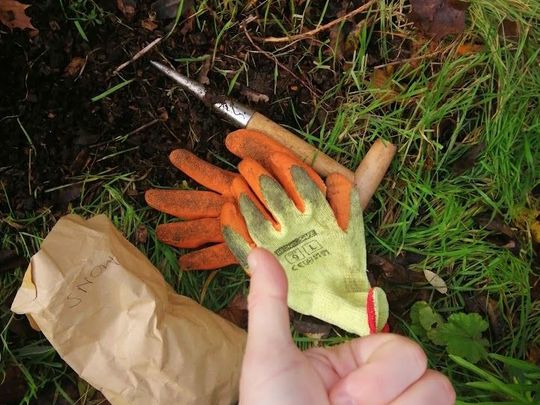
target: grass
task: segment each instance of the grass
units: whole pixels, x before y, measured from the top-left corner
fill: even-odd
[[[488,333],[490,356],[477,366],[447,353],[444,348],[419,339],[429,356],[430,364],[452,378],[461,403],[534,403],[540,373],[527,360],[540,344],[540,303],[532,298],[535,275],[533,245],[529,225],[522,220],[525,210],[540,211],[538,195],[540,150],[540,68],[537,61],[540,50],[540,5],[534,0],[471,0],[468,12],[467,30],[463,34],[436,44],[421,39],[404,16],[408,9],[405,2],[379,2],[379,7],[368,14],[374,23],[351,27],[342,23],[332,35],[343,33],[342,41],[353,40],[354,47],[340,57],[339,46],[327,32],[312,40],[264,48],[282,63],[295,54],[314,55],[315,60],[309,72],[302,71],[299,64],[292,69],[298,76],[310,78],[322,72],[336,78],[335,85],[313,100],[316,109],[310,117],[302,116],[302,110],[290,102],[283,112],[294,118],[287,124],[324,151],[354,169],[371,143],[381,137],[399,145],[399,152],[366,217],[368,251],[390,257],[406,254],[422,254],[422,260],[412,266],[413,270],[429,269],[440,275],[449,286],[449,295],[429,294],[429,304],[444,317],[456,312],[468,312],[467,302],[476,295],[492,298],[505,334]],[[176,259],[179,252],[156,241],[153,231],[155,225],[168,219],[140,205],[123,193],[133,181],[132,173],[88,174],[85,178],[72,180],[88,184],[98,180],[103,182],[102,191],[92,201],[72,206],[72,212],[87,216],[103,212],[149,257],[175,289],[215,311],[224,307],[238,292],[247,291],[248,284],[242,271],[235,267],[216,272],[179,273]],[[201,63],[203,58],[216,58],[218,47],[245,34],[239,26],[247,14],[258,11],[261,20],[249,26],[259,36],[295,35],[320,23],[330,8],[329,0],[312,12],[313,2],[278,2],[269,0],[258,3],[204,1],[196,2],[195,27],[212,27],[216,39],[212,55],[178,55],[181,63]],[[62,388],[63,379],[74,379],[44,339],[19,347],[5,326],[1,333],[1,367],[12,361],[20,368],[28,384],[26,403],[37,396],[42,388],[54,381],[59,397],[70,397]],[[13,249],[29,258],[55,221],[50,211],[43,209],[18,218],[11,212],[1,213],[1,248]],[[476,217],[499,218],[513,228],[521,245],[517,253],[493,243],[489,237],[493,232],[478,225]],[[23,274],[23,269],[1,276],[0,298],[3,303],[17,287]],[[236,82],[251,83],[250,61],[240,59],[233,75],[228,76],[230,91]],[[520,26],[517,38],[501,36],[500,25],[507,18]],[[386,70],[384,87],[373,85],[374,54],[379,68]],[[483,50],[461,56],[457,51],[462,43],[483,44]],[[293,330],[294,341],[303,349],[313,344],[313,340]],[[148,240],[138,243],[135,232],[141,227],[148,229]],[[337,336],[321,340],[319,344],[336,344],[349,338]],[[479,153],[473,164],[467,164],[467,155],[477,146]],[[417,53],[404,57],[401,52],[413,42]],[[96,97],[105,97],[131,81],[127,80]],[[413,337],[406,314],[402,318],[402,329]],[[14,316],[3,310],[2,322],[10,323]],[[276,63],[276,82],[282,71]],[[207,5],[213,9],[213,13],[204,12]],[[84,192],[79,201],[87,201]]]

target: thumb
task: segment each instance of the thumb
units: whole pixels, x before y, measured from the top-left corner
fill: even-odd
[[[251,275],[250,289],[248,299],[248,311],[249,309],[247,351],[267,350],[269,343],[273,347],[293,345],[289,324],[289,316],[287,302],[287,278],[281,265],[269,251],[261,248],[254,248],[248,256],[248,262]]]

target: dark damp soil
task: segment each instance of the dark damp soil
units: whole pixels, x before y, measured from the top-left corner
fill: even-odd
[[[110,2],[97,2],[103,11],[99,24],[86,24],[87,43],[80,35],[72,21],[66,19],[60,2],[50,1],[31,6],[27,11],[40,34],[32,38],[25,32],[0,28],[0,174],[3,186],[0,211],[18,214],[46,207],[52,208],[55,215],[63,213],[70,202],[80,198],[81,186],[75,183],[85,174],[116,173],[134,173],[136,191],[133,196],[138,199],[150,184],[172,185],[181,176],[168,164],[167,155],[173,148],[187,148],[214,163],[217,155],[229,158],[221,140],[234,128],[215,115],[201,102],[192,98],[149,65],[148,61],[168,59],[183,72],[197,79],[208,67],[208,62],[176,63],[174,59],[196,58],[205,55],[216,55],[207,75],[211,87],[219,94],[227,93],[232,76],[244,65],[245,69],[235,82],[246,83],[246,70],[249,77],[249,88],[244,84],[231,86],[231,96],[284,124],[301,125],[315,118],[312,90],[321,94],[335,83],[336,73],[301,76],[302,66],[309,70],[313,65],[313,58],[301,49],[290,51],[288,60],[277,66],[271,56],[258,52],[240,25],[227,32],[216,47],[215,18],[210,10],[194,23],[188,12],[170,37],[116,75],[115,69],[156,38],[167,34],[172,20],[156,21],[157,29],[150,31],[141,26],[151,13],[150,1],[135,3],[136,14],[129,20]],[[124,80],[135,79],[129,85],[96,102],[91,99]],[[249,92],[268,96],[269,101],[255,105],[249,98]],[[89,202],[99,190],[99,181],[84,196]],[[83,67],[70,72],[69,65],[79,57]],[[277,68],[280,80],[273,82]]]

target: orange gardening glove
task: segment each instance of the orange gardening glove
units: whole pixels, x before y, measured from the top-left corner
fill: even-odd
[[[207,244],[214,243],[214,245],[183,255],[180,259],[180,267],[184,270],[205,270],[223,267],[237,262],[224,242],[220,227],[220,215],[222,207],[225,201],[234,201],[231,191],[231,186],[234,179],[240,175],[219,168],[200,159],[190,152],[183,149],[177,149],[170,154],[169,159],[173,165],[200,184],[213,191],[150,189],[145,194],[146,202],[152,207],[158,210],[185,220],[185,221],[157,225],[156,232],[158,240],[179,248],[197,248]]]
[[[227,171],[208,163],[186,150],[178,149],[172,152],[169,157],[172,164],[191,178],[211,191],[150,189],[145,194],[146,203],[155,209],[180,218],[185,221],[158,225],[156,231],[158,240],[179,248],[197,248],[209,244],[213,245],[183,255],[179,261],[182,270],[211,270],[237,263],[236,259],[224,242],[220,227],[220,214],[224,202],[235,202],[234,196],[243,191],[257,204],[257,200],[239,174]],[[226,145],[230,151],[241,158],[248,157],[267,167],[269,154],[277,152],[295,156],[290,150],[261,133],[249,130],[237,130],[227,136]],[[234,228],[239,229],[246,226],[241,218]]]

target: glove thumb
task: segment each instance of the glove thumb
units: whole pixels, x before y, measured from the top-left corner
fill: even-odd
[[[287,301],[287,278],[281,265],[271,253],[261,248],[254,248],[248,256],[249,271],[251,275],[250,288],[248,299],[248,337],[246,353],[252,352],[265,352],[270,347],[281,347],[293,345],[289,324],[289,315]]]

